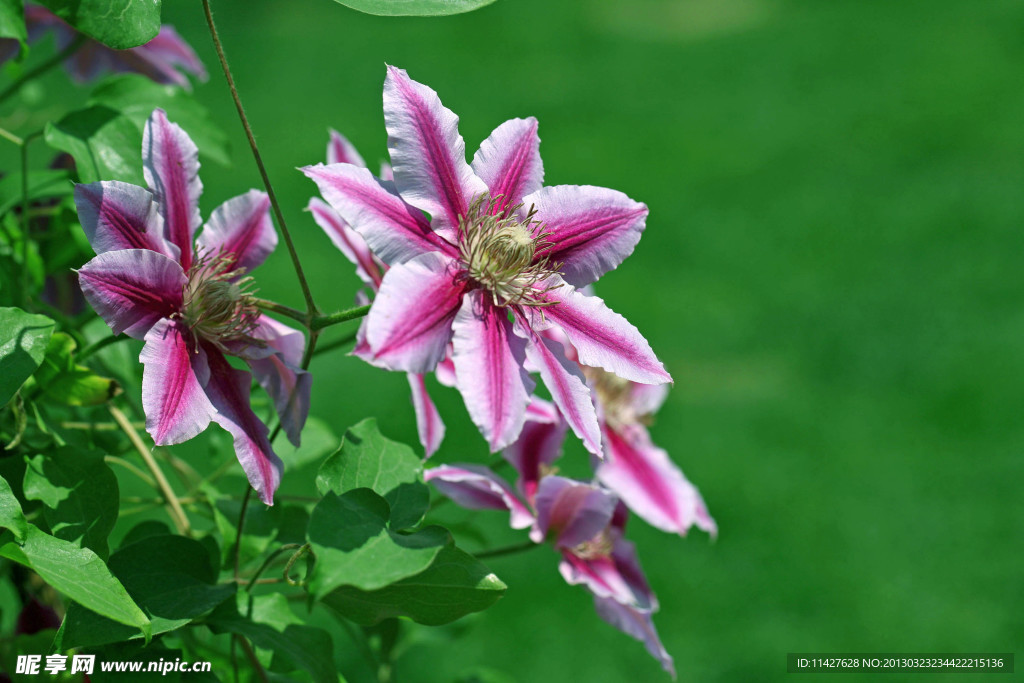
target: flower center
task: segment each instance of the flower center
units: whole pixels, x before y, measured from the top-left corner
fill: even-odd
[[[537,211],[532,207],[525,217],[518,215],[521,205],[495,211],[501,197],[490,198],[486,193],[476,198],[459,225],[460,252],[468,278],[490,291],[496,306],[520,305],[543,307],[557,303],[543,298],[543,294],[562,285],[546,286],[545,281],[560,274],[561,264],[551,262],[547,256],[537,257],[538,253],[553,245],[545,239],[552,233],[544,232],[542,223],[533,219]]]
[[[644,422],[648,416],[636,415],[634,410],[632,401],[633,383],[602,369],[584,366],[584,373],[597,396],[606,422],[613,426],[617,426],[639,421]]]
[[[243,342],[250,345],[263,345],[260,341],[253,338],[252,333],[258,324],[260,313],[251,285],[254,279],[245,276],[245,268],[234,268],[234,256],[221,254],[215,257],[204,255],[193,264],[187,274],[188,280],[183,291],[183,304],[180,316],[194,335],[212,343],[222,350],[227,351],[226,345],[232,342]]]
[[[600,532],[597,536],[572,548],[572,553],[583,560],[592,560],[610,556],[614,548],[614,543],[606,529]]]

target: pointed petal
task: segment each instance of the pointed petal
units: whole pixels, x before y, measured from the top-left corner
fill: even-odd
[[[537,522],[530,536],[537,543],[549,538],[559,548],[573,548],[596,537],[609,525],[617,502],[614,495],[596,486],[554,475],[543,477],[538,488],[534,506],[537,512]]]
[[[76,185],[74,189],[74,200],[83,229],[91,245],[98,255],[108,251],[131,249],[147,249],[178,260],[179,250],[163,238],[163,222],[153,196],[148,190],[132,184],[116,181],[102,181],[93,183]]]
[[[424,473],[424,480],[432,483],[443,494],[461,506],[470,509],[507,509],[511,514],[510,525],[516,529],[527,528],[534,523],[533,515],[529,510],[516,496],[506,482],[484,466],[451,464],[428,469]]]
[[[661,642],[653,623],[650,610],[639,609],[626,605],[609,598],[594,597],[595,610],[603,620],[622,632],[643,643],[648,651],[675,680],[676,676],[673,659],[668,653]]]
[[[470,205],[477,196],[488,191],[487,187],[466,162],[464,141],[458,130],[458,116],[443,106],[435,90],[410,79],[404,70],[389,66],[384,88],[384,109],[389,151],[397,188],[404,200],[430,214],[435,229],[452,240],[461,217],[465,216]]]
[[[311,198],[307,207],[316,222],[348,260],[355,264],[358,277],[375,290],[379,288],[383,273],[362,236],[350,227],[333,208],[319,198]]]
[[[327,148],[326,158],[327,164],[346,163],[365,168],[367,165],[354,146],[343,136],[332,128],[329,132],[330,138]]]
[[[670,382],[671,378],[640,332],[623,317],[609,309],[600,297],[583,295],[567,284],[544,295],[548,299],[559,303],[543,308],[544,316],[564,331],[577,351],[581,364],[602,368],[624,379],[647,384],[659,384]],[[531,312],[532,317],[531,324],[537,327],[542,325],[536,312]]]
[[[174,67],[178,67],[194,75],[200,80],[204,81],[208,79],[208,75],[204,66],[191,47],[177,32],[171,25],[163,24],[157,36],[143,46],[150,61],[162,63],[163,71],[172,71]],[[179,78],[176,82],[184,81],[187,85],[187,79]]]
[[[194,437],[206,429],[216,411],[208,398],[203,388],[209,377],[206,352],[194,347],[191,332],[182,324],[165,318],[156,323],[145,336],[146,341],[139,358],[143,365],[142,399],[146,420],[146,428],[158,446],[181,443]]]
[[[182,303],[182,291],[187,279],[179,264],[167,256],[145,249],[125,249],[100,253],[78,271],[79,283],[85,297],[100,316],[108,323],[115,334],[124,333],[141,340],[156,322],[171,315],[179,309]]]
[[[435,369],[435,376],[440,384],[449,387],[456,387],[456,381],[455,367],[451,357],[453,351],[450,347],[445,358],[439,363]]]
[[[528,339],[527,356],[531,363],[540,373],[545,385],[549,390],[565,421],[582,441],[587,450],[598,457],[602,456],[600,428],[590,390],[578,365],[567,360],[561,348],[557,343],[541,337],[520,321],[517,325],[517,333]]]
[[[472,162],[472,169],[488,187],[492,198],[500,195],[504,198],[496,207],[499,211],[519,203],[523,197],[540,189],[543,181],[543,167],[539,151],[540,140],[537,134],[538,122],[534,117],[526,119],[513,119],[499,125],[481,145]]]
[[[416,416],[418,434],[425,451],[424,459],[428,458],[436,452],[444,438],[445,426],[427,390],[424,376],[420,374],[407,373],[407,377],[410,385],[411,393]]]
[[[274,493],[280,482],[283,464],[272,448],[268,438],[268,429],[252,411],[249,400],[251,381],[251,373],[233,368],[218,350],[207,345],[206,349],[210,371],[209,381],[206,388],[208,397],[217,411],[212,419],[233,436],[236,455],[250,483],[265,504],[272,505]]]
[[[193,236],[200,223],[199,200],[202,190],[202,184],[198,176],[199,166],[197,147],[185,132],[177,125],[169,122],[163,109],[155,109],[145,125],[143,133],[143,171],[146,182],[153,192],[163,218],[167,238],[180,249],[182,267],[187,271],[193,261]]]
[[[598,479],[621,498],[633,512],[654,526],[668,532],[684,535],[693,524],[711,533],[715,533],[714,521],[707,515],[705,505],[697,489],[672,462],[666,452],[653,444],[644,428],[638,424],[624,430],[604,429],[606,457],[597,470]]]
[[[545,231],[552,233],[548,239],[554,246],[537,251],[537,258],[548,257],[553,262],[561,263],[564,280],[577,287],[590,284],[617,266],[632,253],[643,232],[648,211],[646,205],[634,201],[624,194],[610,189],[591,186],[549,186],[523,198],[523,212],[535,207],[537,211],[536,219],[543,222]]]
[[[463,284],[455,281],[452,262],[439,254],[434,253],[420,256],[408,262],[394,266],[386,273],[380,290],[366,319],[366,342],[371,355],[371,362],[387,369],[418,373],[429,372],[443,358],[452,335],[452,323],[462,303]]]
[[[599,545],[594,549],[586,549],[581,552],[574,548],[563,549],[563,561],[560,566],[560,572],[568,583],[585,585],[595,596],[612,599],[622,604],[646,610],[657,610],[657,601],[640,567],[633,543],[623,539],[613,527],[606,531],[602,543],[611,542],[611,547],[606,551]]]
[[[435,233],[421,211],[406,203],[393,189],[393,183],[375,178],[367,169],[345,164],[326,166],[317,164],[300,170],[317,184],[323,197],[346,223],[362,235],[375,255],[388,265],[404,262],[423,254],[440,251],[454,258],[457,254],[456,249]]]
[[[248,360],[256,379],[272,400],[284,430],[290,442],[297,447],[300,445],[301,433],[309,413],[311,394],[312,375],[299,367],[304,349],[304,334],[266,316],[261,316],[260,323],[252,335],[268,344],[267,348],[273,350],[273,354]]]
[[[504,308],[495,307],[482,289],[466,293],[453,325],[453,360],[456,371],[456,382],[472,418],[488,442],[492,452],[496,452],[516,439],[523,427],[526,407],[535,382],[523,368],[526,342],[514,333]]]
[[[233,254],[235,268],[243,268],[248,272],[259,266],[276,247],[278,238],[270,217],[270,201],[266,193],[256,190],[251,191],[228,200],[215,209],[197,241],[197,254]]]
[[[519,472],[517,486],[528,501],[533,501],[543,473],[542,469],[559,458],[568,426],[561,418],[553,404],[533,396],[527,410],[527,418],[519,438],[505,449],[501,455]]]

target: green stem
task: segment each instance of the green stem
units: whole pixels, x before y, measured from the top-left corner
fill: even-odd
[[[359,330],[353,330],[348,334],[325,344],[319,346],[316,350],[315,355],[319,355],[347,345],[356,339]]]
[[[84,348],[78,355],[76,360],[81,361],[87,358],[97,352],[113,344],[131,339],[126,335],[111,335],[95,342]]]
[[[283,545],[270,554],[264,561],[250,579],[246,587],[246,592],[251,592],[252,585],[256,585],[260,576],[278,556],[290,550],[294,550],[304,547],[300,544],[292,543]]]
[[[263,310],[274,312],[293,319],[305,326],[309,323],[309,316],[303,312],[288,306],[271,301],[262,299],[256,299],[256,304]]]
[[[491,558],[524,552],[528,551],[534,548],[539,547],[538,544],[531,541],[527,541],[522,543],[481,552],[474,554],[477,559]]]
[[[370,305],[364,305],[329,314],[316,316],[312,321],[311,330],[318,331],[330,326],[363,317],[370,311]]]
[[[233,551],[233,565],[234,577],[236,581],[240,578],[240,551],[246,513],[253,489],[248,484],[245,493],[243,497],[237,525],[235,544]]]
[[[26,73],[0,94],[0,105],[4,102],[18,91],[27,83],[45,73],[55,66],[59,64],[76,52],[87,39],[85,35],[79,35],[76,39],[65,48],[54,55],[49,59],[35,67]]]
[[[313,319],[318,313],[309,285],[302,268],[301,263],[271,183],[245,112],[214,22],[209,0],[202,0],[206,21],[221,65],[240,119],[269,198],[299,281],[307,308],[308,319]]]

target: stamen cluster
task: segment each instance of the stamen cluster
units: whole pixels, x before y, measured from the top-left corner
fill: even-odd
[[[263,342],[252,337],[252,333],[259,324],[260,312],[252,287],[253,277],[245,276],[246,268],[235,268],[234,254],[203,255],[199,256],[187,272],[188,281],[183,290],[183,304],[180,316],[195,336],[212,343],[222,350],[226,350],[226,345],[235,342],[243,342],[248,345],[265,346]]]

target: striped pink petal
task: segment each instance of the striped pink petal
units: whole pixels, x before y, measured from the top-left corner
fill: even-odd
[[[128,249],[146,249],[178,260],[179,249],[165,239],[163,222],[153,195],[146,189],[132,184],[116,181],[103,181],[76,185],[74,189],[74,200],[83,229],[94,251],[98,254],[110,251]]]
[[[162,109],[155,109],[146,123],[143,133],[143,172],[147,185],[152,189],[161,213],[167,238],[180,249],[182,267],[188,271],[193,259],[193,237],[200,224],[199,200],[202,190],[202,184],[198,176],[199,166],[197,147],[185,132],[177,125],[168,121],[166,114]]]
[[[557,548],[570,549],[595,538],[610,524],[617,502],[614,496],[600,487],[554,475],[543,477],[539,485],[534,504],[538,519],[531,533],[531,538],[538,543],[546,539],[552,541]]]
[[[595,608],[599,616],[605,621],[620,631],[643,643],[650,654],[661,664],[663,668],[675,680],[676,674],[673,658],[667,652],[658,635],[653,623],[651,610],[641,609],[628,605],[624,605],[613,599],[595,596],[594,601]]]
[[[354,146],[342,135],[332,128],[329,132],[330,138],[327,147],[326,157],[328,165],[339,163],[346,163],[365,168],[367,165]]]
[[[528,501],[533,502],[543,473],[543,468],[559,458],[568,426],[563,420],[553,404],[537,397],[533,396],[527,410],[527,419],[517,440],[504,449],[502,455],[517,471],[519,475],[517,486]]]
[[[461,305],[464,283],[456,281],[453,262],[440,254],[429,253],[389,268],[365,323],[365,338],[370,362],[388,369],[419,373],[430,372],[444,356],[452,334],[452,324]]]
[[[195,346],[191,332],[182,324],[165,318],[154,324],[146,336],[140,359],[144,366],[142,386],[142,399],[146,420],[146,428],[157,445],[177,444],[191,439],[206,429],[216,411],[204,391],[209,375],[206,352]]]
[[[333,208],[319,198],[311,198],[307,207],[314,219],[344,256],[355,265],[357,274],[360,279],[375,290],[379,288],[383,275],[382,270],[362,236],[350,227]]]
[[[415,412],[419,439],[425,450],[425,459],[431,457],[438,449],[444,437],[445,431],[445,426],[436,407],[433,402],[427,389],[424,376],[420,374],[407,373],[407,378],[410,386],[412,400]]]
[[[164,24],[155,38],[144,45],[130,50],[152,65],[156,72],[154,80],[174,83],[188,89],[190,85],[187,79],[178,72],[177,68],[192,74],[202,81],[208,80],[208,75],[204,66],[191,47],[177,32],[172,25]]]
[[[187,279],[179,264],[167,256],[145,249],[124,249],[105,252],[95,257],[78,271],[79,283],[84,295],[94,309],[107,323],[115,334],[124,333],[141,340],[158,320],[172,316],[182,305],[182,291]]]
[[[579,287],[592,283],[617,266],[632,253],[641,236],[648,212],[647,207],[614,190],[591,186],[553,186],[544,188],[523,198],[523,212],[535,207],[537,211],[536,219],[543,222],[544,230],[552,233],[548,239],[554,246],[537,251],[537,258],[545,257],[562,264],[563,278],[572,285]]]
[[[455,366],[457,387],[462,394],[472,419],[487,440],[492,452],[498,451],[516,439],[523,427],[526,408],[534,383],[523,367],[527,343],[514,333],[505,310],[492,304],[489,296],[482,289],[465,293],[463,303],[453,324],[453,361]]]
[[[270,217],[270,202],[266,192],[251,190],[246,193],[228,200],[213,211],[197,242],[197,253],[204,255],[232,255],[235,268],[243,268],[248,272],[259,266],[276,247],[278,238]]]
[[[206,389],[207,395],[216,411],[212,419],[233,436],[235,453],[251,485],[265,504],[272,505],[274,493],[279,485],[283,468],[283,464],[272,448],[268,438],[268,430],[251,409],[249,400],[252,377],[249,372],[233,368],[217,349],[206,345],[210,374]]]
[[[311,398],[312,374],[299,368],[304,350],[304,334],[266,316],[261,316],[259,325],[253,333],[254,337],[265,342],[274,353],[247,361],[256,378],[273,402],[283,428],[290,442],[297,447],[300,445],[302,429],[308,416]]]
[[[510,523],[513,528],[520,529],[531,526],[534,522],[533,514],[518,498],[505,481],[485,467],[474,465],[462,465],[454,464],[440,466],[426,470],[424,474],[424,480],[431,483],[442,493],[463,507],[471,509],[507,509],[511,515]]]
[[[302,168],[303,173],[317,184],[323,197],[346,223],[362,235],[375,255],[388,265],[404,262],[423,254],[439,251],[455,258],[457,250],[435,233],[421,211],[406,203],[393,189],[393,184],[374,177],[367,169],[345,164],[319,165]]]
[[[384,89],[384,111],[390,156],[397,188],[404,200],[430,214],[435,229],[452,240],[460,221],[475,198],[488,190],[487,186],[466,163],[464,141],[458,130],[458,116],[443,106],[435,90],[410,79],[404,70],[388,66]]]
[[[502,200],[494,205],[497,212],[519,203],[522,198],[540,189],[542,185],[544,172],[539,150],[540,139],[537,134],[538,122],[534,117],[526,119],[513,119],[499,125],[481,145],[472,162],[472,169],[488,187],[492,199],[501,196]]]

